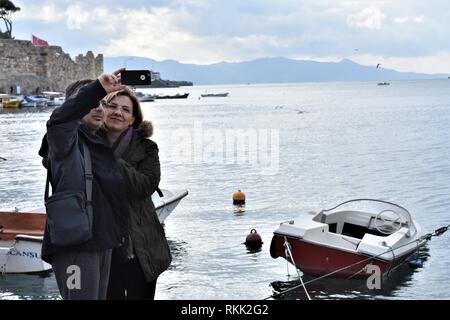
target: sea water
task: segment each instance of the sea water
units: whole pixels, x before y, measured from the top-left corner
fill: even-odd
[[[165,228],[173,257],[172,266],[159,277],[155,299],[263,299],[299,284],[294,268],[281,258],[271,259],[269,251],[271,237],[280,222],[293,219],[301,212],[330,208],[346,200],[357,198],[372,198],[390,201],[405,207],[427,233],[450,223],[450,102],[450,79],[419,81],[392,81],[390,86],[377,86],[377,82],[359,82],[207,86],[143,90],[147,93],[162,94],[191,93],[187,99],[159,100],[142,104],[145,118],[154,122],[153,140],[158,143],[162,175],[160,188],[187,189],[189,194],[166,220]],[[37,154],[52,109],[0,111],[0,156],[8,160],[0,160],[0,210],[29,210],[42,207],[46,173]],[[383,282],[381,289],[368,289],[364,281],[331,279],[314,282],[308,288],[312,299],[427,299],[450,298],[450,275],[448,271],[450,232],[430,240],[423,255],[424,266],[413,270],[406,265]],[[59,299],[54,275],[0,275],[0,299]],[[260,251],[248,251],[243,243],[252,229],[256,229],[264,241]],[[232,203],[232,195],[239,187],[247,196],[245,212],[235,213]],[[300,288],[278,298],[284,299],[305,299],[304,290]],[[226,98],[201,98],[200,94],[230,92]]]

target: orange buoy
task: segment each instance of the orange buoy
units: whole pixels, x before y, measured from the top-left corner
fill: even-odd
[[[263,243],[261,237],[257,232],[255,229],[252,229],[250,233],[250,234],[247,235],[246,240],[244,244],[249,248],[253,249],[257,249],[261,247]]]
[[[239,188],[233,195],[233,204],[237,205],[240,204],[245,204],[245,193],[243,193]]]

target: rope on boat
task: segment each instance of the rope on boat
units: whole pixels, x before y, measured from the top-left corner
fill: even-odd
[[[411,244],[417,242],[417,246],[421,240],[426,242],[430,241],[433,237],[440,236],[446,232],[450,227],[450,223],[449,225],[441,227],[430,233],[426,234],[418,239],[414,240],[402,245],[395,248],[390,247],[389,250],[386,251],[374,256],[372,256],[357,262],[341,268],[333,271],[329,273],[313,279],[303,283],[301,277],[301,284],[272,295],[263,299],[264,300],[288,293],[289,292],[295,290],[300,287],[303,286],[306,292],[306,285],[310,284],[316,281],[323,279],[341,271],[345,270],[354,266],[379,257],[387,253],[392,252],[403,247]],[[287,238],[285,236],[285,243],[287,242]],[[292,261],[295,262],[291,257]]]
[[[363,272],[366,272],[367,270],[366,266],[365,266],[358,271],[346,278],[346,280],[352,279],[354,277],[358,275]]]
[[[288,241],[286,236],[284,236],[284,240],[285,240],[284,244],[285,250],[289,255],[291,260],[294,264],[294,267],[295,265],[295,263],[292,254],[289,242]],[[296,270],[302,285],[307,296],[310,301],[311,299],[305,286],[303,282],[302,276],[299,271],[297,267],[294,268],[296,269]]]
[[[392,263],[389,264],[389,268],[387,272],[388,277],[389,276],[393,266],[395,264],[396,256],[394,252],[394,248],[391,246],[387,246],[389,247],[391,252],[393,256],[393,258]],[[416,250],[417,250],[419,244],[417,241],[417,245]]]

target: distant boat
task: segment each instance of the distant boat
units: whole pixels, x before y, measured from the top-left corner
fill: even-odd
[[[47,98],[48,100],[47,105],[50,107],[56,107],[60,106],[65,102],[65,98],[64,93],[60,92],[44,91],[46,92],[42,92],[43,97]]]
[[[184,93],[184,94],[166,95],[158,95],[154,96],[156,100],[157,99],[184,99],[188,97],[189,95],[189,93]]]
[[[136,96],[137,96],[140,102],[153,102],[155,100],[155,96],[150,94],[145,94],[141,92],[137,91],[139,92],[136,92]]]
[[[209,94],[201,94],[201,97],[227,97],[229,95],[228,91],[227,93],[223,93]]]
[[[54,97],[49,100],[47,104],[50,107],[57,107],[62,105],[65,101],[65,97],[63,96],[59,97]]]
[[[390,83],[388,82],[381,82],[376,85],[382,86],[380,85],[390,85]]]
[[[25,98],[22,102],[20,106],[23,107],[47,107],[48,105],[49,99],[41,96],[25,96]]]
[[[152,95],[146,94],[144,95],[143,95],[139,97],[138,97],[140,102],[153,102],[155,99],[156,98]]]
[[[21,101],[17,97],[11,96],[7,94],[0,94],[0,107],[7,108],[19,108],[20,106]]]
[[[3,104],[3,108],[19,108],[21,103],[21,101],[19,100],[12,99],[8,101],[4,101]]]

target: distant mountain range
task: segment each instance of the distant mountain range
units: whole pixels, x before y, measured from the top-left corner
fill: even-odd
[[[295,60],[284,58],[262,58],[249,61],[234,63],[223,62],[209,65],[186,64],[171,60],[157,61],[149,58],[126,56],[119,57],[104,57],[104,66],[105,72],[111,72],[118,68],[126,65],[127,69],[150,69],[160,72],[161,78],[167,80],[190,81],[197,85],[275,83],[308,82],[341,81],[364,81],[369,80],[382,81],[416,79],[428,79],[447,78],[449,74],[425,74],[409,72],[401,72],[374,66],[364,66],[347,59],[337,62],[320,62],[304,60]]]

